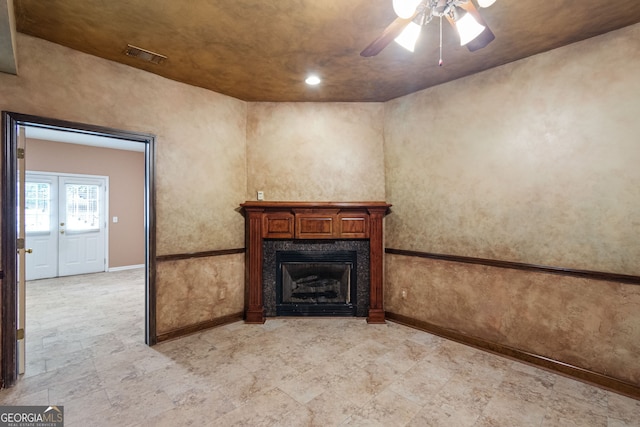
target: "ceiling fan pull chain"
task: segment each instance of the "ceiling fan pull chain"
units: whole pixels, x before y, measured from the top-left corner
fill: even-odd
[[[443,65],[442,52],[442,15],[440,15],[440,32],[439,51],[440,55],[439,62],[439,66],[441,66]]]

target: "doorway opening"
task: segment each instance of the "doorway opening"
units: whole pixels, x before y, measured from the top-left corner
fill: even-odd
[[[132,144],[143,148],[144,154],[144,232],[145,308],[145,342],[149,345],[156,344],[156,333],[155,314],[156,310],[155,289],[155,187],[154,183],[155,149],[155,137],[150,134],[126,131],[85,124],[64,121],[10,112],[3,112],[2,161],[2,197],[3,201],[1,226],[2,232],[2,269],[0,278],[2,282],[2,348],[1,387],[11,387],[18,379],[18,351],[20,338],[24,342],[24,323],[20,326],[20,296],[24,301],[24,295],[19,288],[19,283],[25,279],[24,260],[19,263],[20,255],[24,256],[27,247],[19,239],[19,225],[18,214],[25,211],[24,201],[26,196],[20,194],[18,185],[20,173],[24,177],[25,167],[23,159],[24,151],[20,150],[20,139],[27,129],[42,129],[65,132],[72,136],[87,138],[108,138],[123,144]],[[78,192],[86,189],[76,188]]]

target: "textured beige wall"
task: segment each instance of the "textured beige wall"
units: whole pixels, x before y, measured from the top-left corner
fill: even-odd
[[[146,132],[156,135],[157,239],[157,255],[244,247],[243,217],[234,210],[243,200],[246,191],[245,154],[246,103],[220,94],[176,82],[136,69],[65,48],[42,40],[18,34],[18,49],[20,68],[19,77],[0,73],[0,109],[133,131]]]
[[[247,200],[255,200],[257,190],[264,191],[266,200],[315,201],[356,201],[385,200],[384,167],[382,140],[383,132],[383,103],[251,103],[248,108],[247,129],[247,167],[248,173]]]
[[[109,268],[139,265],[145,264],[144,203],[145,158],[142,152],[127,151],[32,139],[28,139],[26,146],[27,154],[26,159],[28,171],[100,175],[109,177],[109,210],[107,214],[109,234]],[[118,215],[119,223],[112,223],[111,218]]]
[[[393,213],[387,217],[386,247],[635,275],[640,274],[640,139],[640,43],[640,24],[401,98],[386,104],[385,151],[388,202],[393,203]],[[385,309],[473,336],[528,351],[640,385],[638,360],[640,336],[640,286],[391,255],[386,255]]]
[[[640,24],[523,60],[398,99],[386,104],[385,151],[388,201],[395,206],[387,222],[387,246],[424,251],[628,274],[640,274],[640,166],[640,79]]]
[[[244,218],[237,211],[238,205],[246,199],[246,103],[220,94],[176,82],[123,65],[108,61],[18,33],[19,76],[0,74],[0,109],[5,110],[132,131],[156,134],[156,175],[157,255],[163,255],[244,247]],[[158,274],[158,325],[174,324],[160,317],[170,312],[174,298],[193,298],[192,304],[199,306],[207,305],[209,312],[214,313],[237,310],[237,302],[231,297],[222,300],[204,299],[201,293],[188,291],[190,285],[173,277],[187,276],[193,267],[186,261],[177,261],[161,267],[164,273],[170,268],[171,274]],[[239,293],[245,288],[242,276],[232,275],[222,281],[218,275],[202,275],[199,286],[210,289],[227,285]],[[194,322],[202,317],[199,313],[188,311],[186,316]],[[190,304],[182,300],[180,306],[187,311]],[[225,265],[227,261],[210,261]]]
[[[244,254],[236,254],[211,257],[196,258],[185,260],[159,262],[157,270],[158,294],[158,317],[157,328],[158,334],[168,333],[186,327],[216,319],[224,316],[233,315],[243,312],[244,306],[244,287],[237,284],[244,283]]]
[[[446,328],[574,365],[640,385],[640,365],[637,360],[640,353],[640,286],[629,285],[571,277],[387,254],[386,258],[385,309]],[[422,278],[417,284],[416,277]]]

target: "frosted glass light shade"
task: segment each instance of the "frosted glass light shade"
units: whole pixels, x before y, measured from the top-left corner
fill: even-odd
[[[420,34],[422,28],[423,27],[411,21],[407,27],[393,40],[403,47],[409,51],[414,52],[415,46]]]
[[[494,4],[496,0],[478,0],[478,4],[481,8],[485,8],[489,7]]]
[[[393,7],[395,12],[400,18],[407,19],[413,16],[415,12],[418,5],[420,4],[421,0],[393,0]]]
[[[473,16],[469,13],[464,13],[464,15],[455,21],[456,28],[460,36],[460,42],[461,46],[465,45],[474,39],[478,36],[484,31],[486,27],[478,23]]]

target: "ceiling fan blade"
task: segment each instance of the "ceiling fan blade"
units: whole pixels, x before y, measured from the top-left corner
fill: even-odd
[[[466,45],[469,51],[473,52],[482,48],[486,47],[489,43],[495,39],[495,35],[490,29],[486,22],[478,11],[474,4],[470,1],[466,2],[468,3],[460,4],[459,7],[465,10],[473,16],[479,24],[485,26],[485,30],[478,36],[467,44]],[[455,21],[451,17],[447,15],[447,19],[452,26],[456,28]]]
[[[469,51],[473,52],[486,46],[495,39],[495,35],[489,28],[489,27],[484,24],[486,28],[480,35],[466,45]]]
[[[489,43],[495,39],[495,36],[473,3],[470,1],[465,4],[460,7],[462,7],[475,18],[478,23],[485,26],[485,30],[477,37],[466,45],[469,51],[473,52],[479,49],[486,47]]]
[[[382,34],[377,38],[359,54],[364,57],[369,57],[377,55],[379,53],[397,37],[405,28],[418,14],[417,10],[416,12],[412,17],[404,19],[405,18],[396,18],[390,25],[386,27]]]

